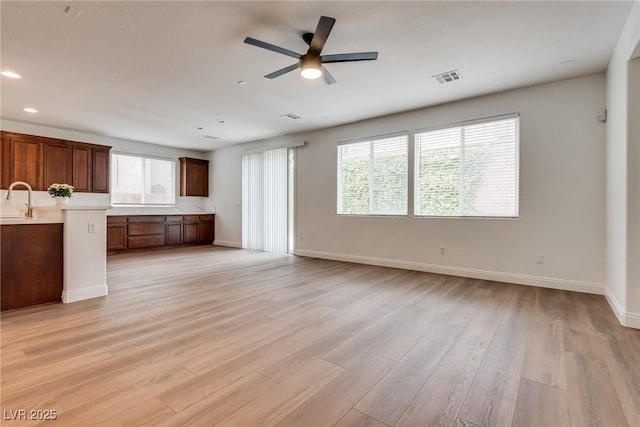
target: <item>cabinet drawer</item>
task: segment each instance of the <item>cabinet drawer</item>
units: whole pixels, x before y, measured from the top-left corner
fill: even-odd
[[[125,216],[107,216],[107,225],[109,225],[122,224],[127,222],[127,217]]]
[[[134,216],[128,216],[128,223],[149,222],[164,222],[164,216],[160,215],[159,216],[145,215],[138,215]]]
[[[164,222],[150,223],[129,223],[128,228],[128,236],[137,235],[162,234],[164,234],[165,227]]]
[[[199,218],[199,220],[204,221],[213,221],[214,216],[212,215],[200,215]]]
[[[175,215],[171,216],[166,216],[166,221],[169,222],[182,222],[183,220],[183,216],[181,215]]]
[[[127,238],[128,248],[137,248],[159,246],[163,246],[165,243],[165,238],[164,233],[160,235],[134,236],[131,236]]]
[[[187,222],[195,221],[199,221],[199,215],[185,215],[184,217],[184,221]]]

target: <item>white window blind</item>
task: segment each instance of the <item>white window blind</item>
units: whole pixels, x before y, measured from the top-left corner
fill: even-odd
[[[111,203],[116,205],[120,204],[131,205],[170,205],[175,204],[175,160],[152,158],[127,154],[112,153],[111,158]]]
[[[289,160],[287,147],[261,152],[242,155],[242,248],[282,253],[287,253],[288,233],[288,176]]]
[[[408,135],[400,135],[366,141],[347,143],[338,146],[338,190],[337,213],[351,215],[407,215],[408,151]]]
[[[518,217],[519,133],[519,117],[513,117],[462,125],[415,134],[415,215],[422,216]]]

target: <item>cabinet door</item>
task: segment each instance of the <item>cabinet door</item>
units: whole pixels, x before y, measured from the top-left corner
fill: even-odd
[[[0,280],[1,310],[7,310],[60,301],[63,287],[63,231],[62,224],[33,224],[29,225],[0,225],[0,249],[2,269],[0,271]]]
[[[126,249],[126,232],[127,216],[107,216],[107,226],[106,230],[107,236],[107,250]]]
[[[172,222],[166,224],[166,229],[165,233],[166,243],[168,245],[182,244],[183,242],[182,232],[183,224],[180,222]]]
[[[98,193],[109,193],[110,175],[109,160],[110,156],[109,149],[101,149],[93,148],[93,165],[92,188],[93,192]]]
[[[183,225],[183,243],[198,243],[199,239],[199,222],[195,221],[185,221]]]
[[[43,146],[43,175],[44,179],[43,186],[45,190],[53,183],[63,183],[72,185],[71,170],[71,153],[69,145],[63,144],[45,143]]]
[[[3,172],[3,188],[7,188],[12,182],[19,181],[23,181],[27,183],[35,190],[47,190],[43,188],[42,175],[42,143],[36,138],[30,138],[27,136],[20,136],[12,134],[2,134],[2,150],[3,158],[2,162]]]
[[[204,216],[200,216],[200,220],[199,222],[200,228],[200,242],[205,243],[211,244],[214,239],[214,223],[212,214]]]
[[[82,192],[92,192],[92,149],[90,148],[78,146],[72,146],[72,180],[75,191]]]
[[[209,167],[209,163],[207,160],[187,158],[180,158],[181,169],[180,182],[180,196],[187,196],[208,197],[209,193],[208,188],[209,175],[208,171]]]
[[[107,225],[106,231],[107,233],[107,250],[111,250],[126,249],[126,224],[117,224],[115,225]]]
[[[8,188],[11,183],[11,171],[12,167],[11,152],[11,139],[9,135],[4,132],[0,133],[1,138],[0,153],[0,188],[4,189]]]

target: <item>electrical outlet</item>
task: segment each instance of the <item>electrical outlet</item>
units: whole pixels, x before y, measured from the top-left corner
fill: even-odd
[[[536,254],[536,263],[539,264],[543,264],[544,262],[544,255],[542,254]]]
[[[300,236],[299,238],[299,242],[303,242],[303,236]]]
[[[445,255],[446,251],[446,250],[444,246],[441,246],[440,249],[440,255]]]
[[[88,225],[88,233],[96,233],[96,224],[91,222],[89,222]]]

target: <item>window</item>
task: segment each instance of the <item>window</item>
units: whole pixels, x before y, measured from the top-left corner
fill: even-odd
[[[476,122],[415,134],[415,216],[499,217],[518,217],[518,179],[519,117],[511,115],[489,121]]]
[[[357,215],[407,215],[408,151],[408,135],[401,135],[360,142],[346,143],[338,146],[338,193],[337,210],[338,214]]]
[[[138,205],[170,205],[175,204],[175,161],[168,159],[153,158],[127,154],[119,154],[113,153],[111,159],[111,204]]]

